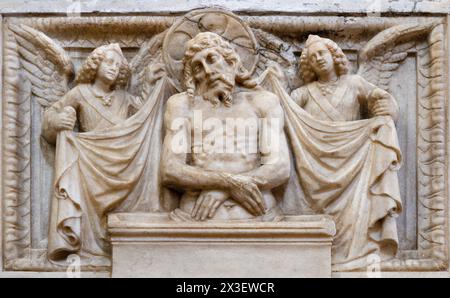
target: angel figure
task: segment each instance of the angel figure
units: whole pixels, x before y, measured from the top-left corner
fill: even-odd
[[[51,143],[56,143],[55,170],[55,188],[51,214],[48,247],[49,259],[55,263],[64,262],[69,254],[78,254],[82,260],[82,264],[98,266],[109,266],[110,245],[106,229],[106,215],[122,205],[135,205],[147,195],[152,195],[148,187],[157,185],[150,182],[158,167],[154,157],[159,153],[150,144],[158,130],[155,125],[164,95],[162,85],[154,88],[153,97],[144,91],[140,96],[135,96],[124,89],[131,74],[129,65],[118,44],[110,44],[96,48],[88,57],[75,78],[76,86],[48,108],[44,114],[43,137]],[[146,70],[144,85],[151,85],[162,77],[161,65],[154,64]],[[72,131],[78,119],[79,132]]]
[[[71,59],[64,49],[43,33],[26,25],[11,25],[18,44],[18,49],[27,78],[27,83],[35,99],[45,108],[42,129],[42,137],[55,146],[54,179],[48,233],[48,258],[53,264],[66,266],[68,257],[73,254],[79,255],[82,266],[110,266],[110,246],[106,225],[107,214],[117,211],[165,211],[166,207],[159,197],[160,189],[158,177],[160,152],[162,145],[162,113],[165,101],[175,92],[172,82],[165,75],[159,51],[165,33],[156,35],[144,43],[129,65],[118,44],[110,44],[96,48],[87,58],[75,78],[75,87],[68,91],[68,87],[73,71]]]
[[[394,258],[398,248],[398,240],[395,219],[402,209],[397,173],[401,162],[401,154],[394,120],[398,117],[398,108],[395,98],[384,90],[369,82],[361,76],[349,74],[349,62],[343,52],[336,43],[331,40],[310,34],[300,57],[300,70],[305,85],[293,91],[289,97],[283,87],[281,70],[274,68],[268,69],[261,79],[279,96],[286,115],[286,130],[290,142],[295,164],[295,177],[300,189],[293,193],[301,206],[308,212],[330,215],[336,224],[336,235],[333,240],[332,253],[332,267],[334,271],[345,271],[360,270],[372,264],[374,260],[381,263]],[[370,59],[362,60],[360,74],[374,73],[375,69]],[[407,55],[400,55],[393,58],[399,61]]]
[[[291,94],[292,99],[307,112],[318,120],[333,121],[349,121],[358,120],[367,117],[389,115],[395,120],[398,115],[398,106],[395,99],[387,92],[377,87],[358,75],[349,75],[349,61],[343,52],[334,41],[314,35],[310,35],[306,42],[300,58],[300,72],[306,85],[294,90]]]
[[[121,122],[133,114],[141,107],[143,103],[142,99],[137,96],[133,96],[122,88],[128,81],[131,72],[129,65],[118,44],[109,44],[97,48],[89,55],[79,71],[76,77],[75,81],[77,85],[56,102],[47,109],[44,116],[44,122],[42,134],[47,141],[51,143],[56,143],[56,137],[58,132],[64,130],[73,130],[77,119],[79,123],[80,132],[97,131],[105,129]]]

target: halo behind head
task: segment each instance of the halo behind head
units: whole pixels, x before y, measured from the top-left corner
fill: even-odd
[[[174,24],[170,28],[164,39],[162,56],[168,72],[175,81],[178,86],[182,89],[184,80],[183,69],[184,67],[183,58],[186,51],[188,41],[195,37],[199,33],[212,32],[220,36],[230,43],[239,56],[243,66],[249,73],[253,72],[256,66],[258,60],[257,43],[252,31],[247,24],[234,14],[228,11],[219,9],[199,9],[191,12],[182,17]]]

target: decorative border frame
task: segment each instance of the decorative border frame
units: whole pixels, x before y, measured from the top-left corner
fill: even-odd
[[[372,32],[378,32],[406,21],[413,21],[419,24],[430,23],[426,33],[427,45],[417,51],[418,85],[417,136],[418,226],[418,251],[404,252],[397,259],[382,265],[385,271],[442,271],[448,269],[448,229],[447,140],[447,66],[445,19],[440,17],[379,17],[287,16],[241,16],[253,29],[259,29],[275,34],[281,34],[310,31],[341,30],[366,30]],[[4,269],[12,270],[58,271],[63,269],[50,264],[46,259],[46,251],[31,248],[31,201],[30,138],[31,120],[31,91],[19,89],[21,65],[13,32],[8,28],[8,22],[22,22],[53,37],[68,32],[81,34],[87,27],[94,26],[106,32],[113,27],[125,36],[136,33],[136,29],[154,34],[163,31],[174,22],[175,17],[155,16],[122,16],[120,17],[83,17],[69,18],[65,17],[33,18],[5,17],[3,29],[3,111],[2,117],[3,125],[2,137],[3,143],[2,193],[3,247]]]

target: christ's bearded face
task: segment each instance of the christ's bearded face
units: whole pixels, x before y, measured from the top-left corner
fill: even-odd
[[[231,105],[231,94],[235,86],[236,64],[234,61],[227,61],[215,48],[207,48],[200,51],[194,55],[191,61],[191,67],[195,85],[195,93],[200,96],[216,105],[221,102],[227,106]]]

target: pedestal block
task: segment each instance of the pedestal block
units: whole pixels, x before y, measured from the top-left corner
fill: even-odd
[[[326,216],[287,216],[280,222],[177,222],[169,220],[168,214],[118,213],[109,215],[108,223],[112,244],[112,277],[179,277],[183,278],[202,277],[240,277],[244,278],[283,277],[331,277],[331,245],[335,230],[334,222]]]

